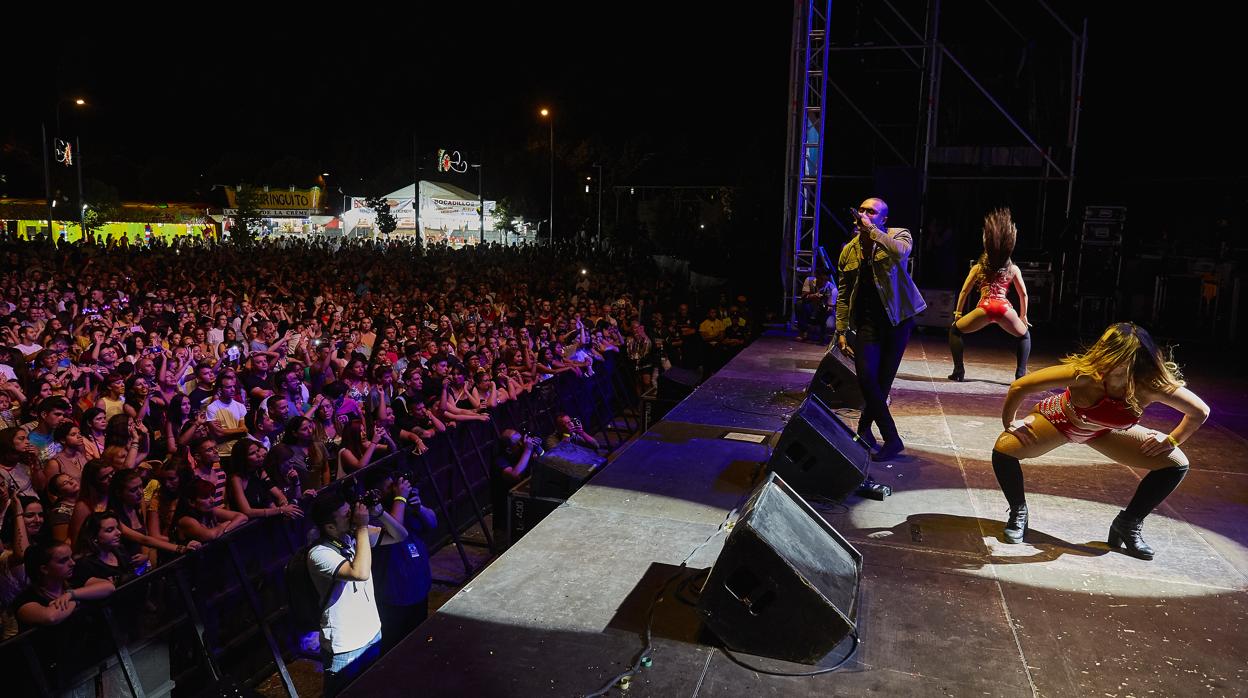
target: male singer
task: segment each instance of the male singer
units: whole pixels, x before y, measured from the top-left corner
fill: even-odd
[[[927,306],[906,267],[913,244],[911,233],[905,228],[884,228],[888,215],[888,205],[879,198],[868,198],[854,212],[856,234],[840,253],[838,264],[840,294],[836,306],[837,348],[855,361],[857,376],[866,403],[857,428],[858,435],[872,448],[877,444],[871,430],[872,422],[879,427],[883,443],[873,455],[873,461],[888,461],[905,449],[886,401],[914,324],[914,317]],[[851,328],[856,332],[852,348],[844,334]]]

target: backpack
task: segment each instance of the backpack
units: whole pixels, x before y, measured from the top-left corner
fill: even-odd
[[[318,540],[299,549],[286,564],[284,577],[288,595],[290,620],[295,630],[302,634],[320,630],[322,616],[332,592],[322,598],[312,578],[312,574],[308,566],[308,559],[311,548],[322,543]]]

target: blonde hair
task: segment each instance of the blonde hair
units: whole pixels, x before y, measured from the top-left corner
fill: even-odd
[[[1142,384],[1157,392],[1170,392],[1185,385],[1179,367],[1172,359],[1168,350],[1163,352],[1145,329],[1129,322],[1112,324],[1092,346],[1080,354],[1072,354],[1061,359],[1061,363],[1073,367],[1078,375],[1086,375],[1098,381],[1103,380],[1106,374],[1124,362],[1128,364],[1125,400],[1130,408],[1139,414],[1143,409],[1137,400],[1136,385]]]

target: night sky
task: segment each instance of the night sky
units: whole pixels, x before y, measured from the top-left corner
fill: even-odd
[[[552,106],[559,148],[584,142],[583,160],[628,161],[628,169],[607,175],[610,183],[738,184],[748,187],[780,216],[791,5],[780,1],[731,6],[720,3],[571,4],[557,9],[530,4],[499,14],[484,9],[412,14],[287,13],[265,18],[215,15],[174,21],[162,27],[90,27],[82,38],[52,33],[52,49],[33,43],[35,31],[7,40],[6,104],[0,111],[0,195],[41,196],[38,123],[53,120],[56,99],[84,96],[90,107],[61,106],[62,133],[82,135],[87,175],[116,187],[123,199],[213,200],[208,185],[242,182],[310,186],[321,171],[331,172],[330,187],[352,193],[383,193],[408,181],[414,136],[424,165],[432,166],[432,149],[451,146],[482,158],[494,188],[537,194],[546,175],[548,126],[535,114],[541,105]],[[1128,3],[1098,3],[1092,20],[1085,120],[1080,145],[1083,194],[1127,198],[1137,195],[1125,184],[1137,180],[1216,178],[1211,187],[1224,188],[1245,146],[1237,102],[1242,59],[1235,55],[1231,24],[1206,13],[1162,14]],[[989,44],[1011,59],[1025,48],[981,3],[946,3],[943,37],[956,51],[972,56]],[[876,4],[837,2],[834,10],[842,36],[870,40]],[[1057,35],[1039,12],[1018,14],[1019,27],[1043,41]],[[1058,2],[1053,6],[1075,23],[1082,4]],[[860,138],[857,125],[846,124],[831,137]]]

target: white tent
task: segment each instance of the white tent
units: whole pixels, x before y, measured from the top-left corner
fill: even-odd
[[[419,191],[419,222],[424,240],[433,243],[447,242],[456,247],[468,244],[476,244],[481,238],[480,202],[477,195],[454,185],[442,182],[421,181]],[[410,234],[415,231],[416,219],[413,205],[414,183],[386,195],[398,224],[396,234]],[[352,197],[352,209],[342,216],[344,231],[371,235],[375,229],[375,215],[366,206],[364,197]],[[504,240],[504,235],[495,229],[495,200],[485,200],[485,241],[490,242],[516,243],[520,240]]]

